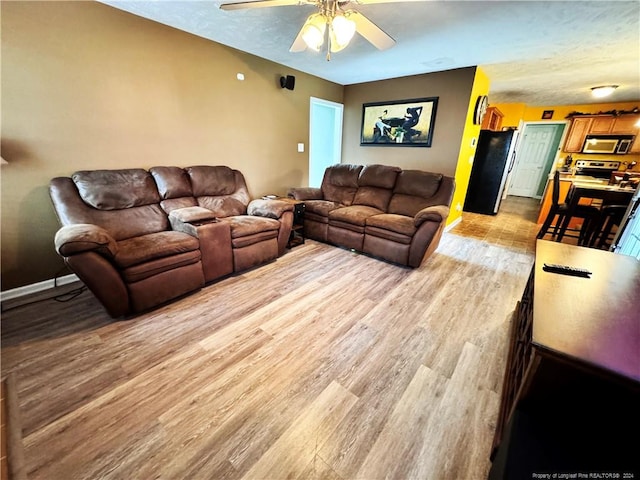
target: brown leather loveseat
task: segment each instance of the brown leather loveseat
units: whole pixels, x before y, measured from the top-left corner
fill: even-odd
[[[50,196],[62,227],[55,236],[55,248],[70,268],[96,296],[111,316],[115,318],[146,310],[197,289],[220,277],[265,263],[284,253],[293,221],[293,205],[280,201],[251,200],[242,173],[225,166],[195,166],[186,168],[172,167],[154,167],[149,170],[137,169],[80,171],[69,177],[54,178],[50,183]]]
[[[448,216],[455,186],[453,178],[434,173],[415,170],[403,170],[392,166],[339,164],[327,168],[320,188],[294,188],[289,190],[289,196],[305,202],[305,236],[313,239],[366,253],[405,266],[416,268],[437,248]]]

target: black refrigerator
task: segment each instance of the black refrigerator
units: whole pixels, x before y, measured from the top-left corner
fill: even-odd
[[[518,131],[514,130],[501,131],[481,130],[478,140],[463,210],[476,213],[494,215],[498,212],[499,205],[502,197],[508,175],[514,163]]]

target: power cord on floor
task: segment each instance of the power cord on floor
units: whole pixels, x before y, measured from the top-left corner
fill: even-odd
[[[79,287],[65,293],[49,297],[39,298],[29,302],[19,303],[13,306],[5,307],[3,303],[1,310],[2,313],[21,307],[36,304],[51,299],[63,303],[71,301],[81,295],[87,288],[84,284]],[[65,266],[55,274],[53,281],[54,285],[52,290],[59,288],[58,279],[65,270],[69,271],[67,267]]]

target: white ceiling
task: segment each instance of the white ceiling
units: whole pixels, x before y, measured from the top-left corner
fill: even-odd
[[[450,1],[398,2],[352,6],[375,23],[396,40],[397,44],[389,50],[379,51],[357,34],[349,46],[326,61],[324,52],[289,53],[289,48],[308,15],[316,11],[316,7],[305,5],[226,11],[218,8],[222,1],[212,0],[187,1],[147,0],[99,0],[103,3],[316,76],[343,85],[479,65],[490,78],[490,103],[522,102],[534,106],[640,101],[640,1]],[[618,84],[616,92],[605,100],[595,100],[590,93],[590,87],[605,84]]]

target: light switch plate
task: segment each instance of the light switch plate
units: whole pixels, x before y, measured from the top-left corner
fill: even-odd
[[[301,153],[304,152],[304,143],[298,143],[297,146],[297,151]]]

